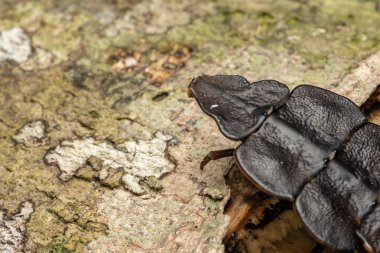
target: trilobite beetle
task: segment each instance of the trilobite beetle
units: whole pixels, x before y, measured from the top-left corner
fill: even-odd
[[[352,101],[328,90],[310,85],[299,85],[290,92],[286,84],[273,80],[266,80],[249,83],[245,78],[235,75],[220,75],[212,76],[202,75],[192,80],[188,88],[189,96],[194,97],[204,112],[214,118],[220,130],[227,138],[242,142],[236,149],[210,152],[201,164],[201,168],[211,160],[230,155],[234,156],[241,170],[259,189],[268,194],[294,203],[294,208],[307,230],[318,242],[335,250],[344,252],[361,251],[380,253],[380,128],[377,124],[368,123],[366,117]]]

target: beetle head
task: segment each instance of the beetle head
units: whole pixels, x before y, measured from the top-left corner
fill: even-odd
[[[193,79],[188,88],[188,95],[195,98],[204,112],[215,119],[222,133],[228,138],[235,140],[242,140],[255,131],[269,114],[275,109],[281,106],[287,99],[289,92],[287,86],[279,82],[272,80],[267,80],[255,82],[251,84],[243,77],[235,75],[219,75],[213,76],[203,75]]]

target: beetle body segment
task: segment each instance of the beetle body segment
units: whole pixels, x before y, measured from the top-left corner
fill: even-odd
[[[287,86],[279,82],[271,80],[259,82],[255,85],[251,85],[246,79],[240,76],[206,76],[205,75],[197,78],[192,81],[189,87],[189,94],[195,97],[204,112],[215,119],[222,133],[228,138],[235,140],[240,140],[245,138],[258,129],[269,113],[278,108],[286,101],[289,93]]]
[[[372,211],[377,199],[377,194],[369,190],[367,186],[336,161],[334,160],[328,164],[327,168],[319,173],[308,183],[305,186],[297,197],[295,204],[295,208],[305,226],[317,240],[338,250],[346,252],[350,252],[360,247],[361,242],[355,232],[360,228],[360,224],[365,216]]]
[[[280,109],[271,114],[258,131],[252,135],[235,150],[238,163],[245,173],[268,192],[276,196],[292,202],[300,192],[306,182],[312,178],[324,168],[328,162],[349,138],[351,132],[357,129],[366,122],[366,118],[355,104],[346,98],[317,87],[302,85],[295,88],[286,102]]]
[[[247,80],[238,76],[202,76],[192,80],[188,90],[196,99],[204,111],[215,119],[223,134],[230,139],[243,141],[235,151],[235,158],[244,174],[260,189],[282,199],[294,202],[295,209],[307,229],[319,242],[336,250],[347,251],[364,248],[368,252],[380,252],[380,206],[378,202],[380,190],[380,127],[368,122],[358,107],[349,99],[324,89],[308,85],[299,85],[290,94],[281,82],[273,81],[261,81],[249,84]],[[218,104],[218,110],[211,105]]]

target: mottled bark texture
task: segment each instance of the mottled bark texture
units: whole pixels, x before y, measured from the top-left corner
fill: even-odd
[[[209,163],[203,172],[199,170],[200,161],[211,150],[230,148],[237,145],[222,136],[212,119],[205,116],[194,102],[187,98],[185,90],[191,78],[203,74],[239,74],[251,81],[274,78],[292,87],[301,83],[308,83],[327,88],[350,98],[358,104],[364,103],[380,81],[380,15],[377,1],[354,0],[276,1],[256,0],[222,1],[169,1],[165,0],[139,1],[104,1],[96,0],[72,1],[54,1],[0,0],[0,252],[223,252],[225,234],[231,239],[228,247],[247,252],[304,252],[315,245],[301,228],[299,221],[290,210],[266,225],[249,230],[263,218],[263,209],[277,201],[273,198],[258,202],[251,196],[255,191],[234,168],[224,177],[234,162],[229,158]],[[247,227],[233,234],[228,227],[230,220],[234,228]],[[241,205],[244,212],[236,212]],[[231,204],[225,206],[231,195]]]

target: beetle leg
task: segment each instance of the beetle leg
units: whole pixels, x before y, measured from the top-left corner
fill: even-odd
[[[229,157],[234,155],[234,150],[236,149],[224,149],[226,150],[211,151],[204,157],[200,165],[200,169],[203,170],[206,165],[212,160],[217,160],[225,157]]]
[[[317,243],[313,249],[312,249],[310,253],[322,253],[325,247],[321,244],[319,243]]]

